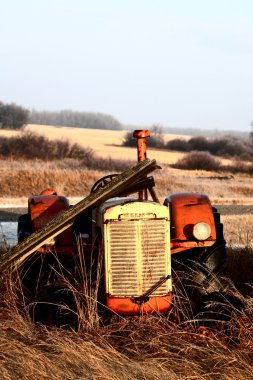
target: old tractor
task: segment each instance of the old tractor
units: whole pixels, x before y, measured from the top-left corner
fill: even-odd
[[[155,192],[154,178],[146,174],[157,168],[156,163],[146,158],[146,140],[151,134],[146,130],[138,130],[133,133],[137,140],[139,162],[136,167],[120,174],[108,175],[98,180],[91,189],[91,193],[84,201],[84,207],[70,206],[67,198],[58,194],[55,189],[45,189],[41,194],[28,197],[28,213],[20,217],[18,223],[18,246],[14,248],[6,259],[9,263],[22,261],[19,269],[26,298],[32,306],[32,314],[35,320],[50,325],[78,324],[78,316],[77,307],[81,307],[86,313],[90,299],[96,300],[99,315],[137,315],[145,313],[157,313],[166,314],[171,310],[173,301],[172,292],[172,282],[181,286],[191,301],[191,306],[195,314],[200,312],[211,295],[221,292],[223,286],[219,277],[226,267],[226,255],[222,224],[217,209],[212,206],[208,197],[198,193],[183,193],[168,195],[161,205]]]

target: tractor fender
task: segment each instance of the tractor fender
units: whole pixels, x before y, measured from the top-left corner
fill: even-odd
[[[210,226],[211,230],[210,237],[206,240],[211,241],[216,241],[217,236],[215,223],[214,216],[211,204],[209,199],[207,195],[202,194],[198,193],[178,193],[176,194],[170,195],[165,199],[164,204],[170,208],[171,222],[171,239],[179,241],[190,241],[194,240],[193,231],[193,227],[198,223],[202,222],[206,223]]]
[[[29,197],[28,202],[28,210],[30,218],[31,223],[32,233],[42,228],[55,217],[69,209],[69,202],[67,198],[63,196],[58,195],[54,189],[47,189],[39,195]],[[72,232],[71,227],[59,235],[58,240],[61,245],[72,245]]]

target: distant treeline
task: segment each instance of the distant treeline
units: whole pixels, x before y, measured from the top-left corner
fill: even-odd
[[[62,126],[97,129],[116,130],[120,130],[123,128],[121,123],[116,119],[113,116],[101,113],[83,112],[69,110],[53,111],[46,111],[29,110],[14,103],[4,103],[0,101],[0,129],[20,129],[28,123]]]
[[[69,110],[53,111],[43,111],[31,110],[29,116],[29,123],[34,124],[40,124],[60,126],[64,126],[82,128],[100,129],[113,130],[121,130],[122,126],[120,122],[112,116],[107,114],[87,112],[82,112]]]
[[[91,112],[84,112],[68,110],[52,111],[38,111],[34,109],[30,110],[18,105],[14,103],[4,103],[0,101],[0,129],[20,129],[28,123],[72,127],[97,129],[116,130],[152,129],[152,126],[130,125],[123,125],[114,117],[107,114]],[[219,136],[230,135],[247,138],[249,137],[249,132],[238,131],[210,130],[204,130],[193,128],[164,127],[162,132],[179,135],[200,136],[202,135],[215,137]]]

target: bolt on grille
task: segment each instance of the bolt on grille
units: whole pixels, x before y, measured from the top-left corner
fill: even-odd
[[[109,221],[106,226],[106,234],[105,238],[106,250],[106,264],[108,272],[107,285],[107,292],[113,296],[130,296],[128,297],[140,296],[148,290],[158,281],[171,273],[170,263],[169,232],[169,223],[167,219],[144,219],[140,220],[125,220]],[[151,294],[155,296],[167,295],[171,290],[171,280],[168,280]]]

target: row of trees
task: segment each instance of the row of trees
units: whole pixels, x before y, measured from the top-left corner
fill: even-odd
[[[46,111],[29,110],[14,103],[5,104],[0,101],[0,128],[19,129],[28,123],[62,126],[97,129],[120,130],[123,128],[122,124],[116,119],[113,116],[101,113],[83,112],[69,110],[53,111]],[[151,146],[165,148],[165,145],[163,135],[163,128],[158,124],[154,124],[151,128],[152,135],[149,144]],[[190,150],[193,148],[185,145],[183,149],[183,141],[176,141],[173,145],[181,145],[182,150]],[[130,145],[133,143],[130,133],[125,140],[124,145]],[[251,130],[250,137],[253,141],[253,122],[251,122],[252,132]],[[167,147],[172,149],[174,147]]]
[[[122,126],[120,122],[110,115],[100,113],[82,112],[68,110],[56,111],[43,111],[29,110],[14,103],[6,104],[0,101],[0,128],[5,129],[21,129],[25,124],[29,123],[73,127],[97,129],[117,130],[121,130]]]
[[[76,127],[83,128],[100,129],[117,130],[121,130],[122,126],[120,122],[112,116],[107,114],[87,112],[82,112],[69,110],[55,111],[40,111],[32,110],[30,113],[29,119],[29,123],[61,126]]]

